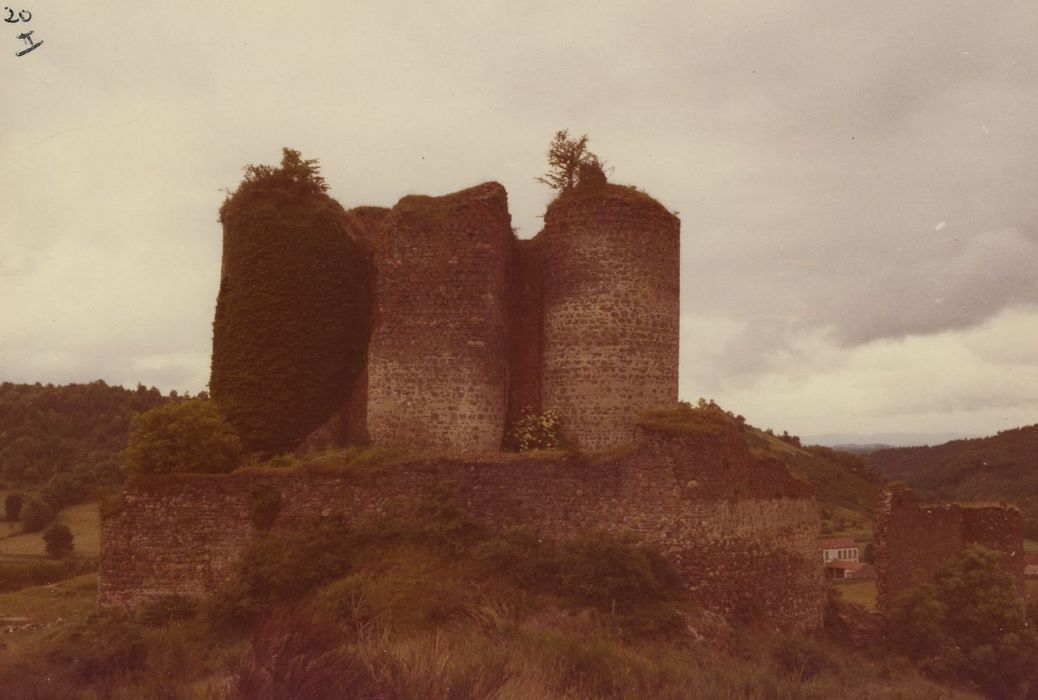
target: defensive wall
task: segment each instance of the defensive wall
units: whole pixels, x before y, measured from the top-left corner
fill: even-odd
[[[970,544],[977,544],[1003,553],[1002,565],[1014,576],[1019,586],[1023,586],[1023,522],[1019,508],[1007,505],[926,503],[913,491],[901,484],[885,490],[876,514],[875,529],[875,562],[877,574],[877,602],[881,610],[889,609],[901,592],[917,584],[931,580],[936,571]]]
[[[121,504],[103,515],[99,599],[100,606],[130,608],[165,595],[203,598],[232,577],[239,557],[258,532],[250,521],[251,496],[260,486],[278,490],[282,505],[274,528],[284,528],[318,515],[348,520],[381,512],[388,503],[408,503],[432,488],[446,486],[475,517],[494,528],[523,525],[549,536],[563,538],[588,529],[630,533],[657,548],[681,570],[688,586],[702,603],[725,614],[751,613],[791,630],[815,629],[821,625],[824,600],[821,564],[816,551],[821,515],[809,485],[791,476],[779,461],[751,455],[738,428],[690,433],[639,427],[634,445],[611,456],[585,457],[555,452],[461,458],[417,456],[372,473],[307,469],[291,473],[257,470],[221,475],[169,475],[136,479],[128,485]]]

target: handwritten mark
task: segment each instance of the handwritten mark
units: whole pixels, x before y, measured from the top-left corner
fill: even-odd
[[[34,42],[31,37],[34,31],[29,31],[29,32],[18,35],[18,38],[26,41],[29,45],[29,47],[18,52],[16,52],[16,56],[20,57],[34,50],[43,44],[44,41]]]
[[[31,12],[27,10],[20,10],[17,14],[18,19],[15,19],[15,14],[13,9],[5,6],[4,9],[9,13],[7,18],[3,21],[8,23],[29,22],[32,16]]]

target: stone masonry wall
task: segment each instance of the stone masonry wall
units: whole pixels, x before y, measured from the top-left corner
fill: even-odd
[[[387,467],[382,473],[362,475],[307,473],[247,472],[228,475],[138,479],[128,487],[123,506],[103,517],[99,602],[102,606],[131,607],[166,594],[204,597],[232,576],[236,560],[255,534],[249,523],[249,496],[258,486],[273,486],[282,494],[282,511],[275,527],[284,527],[312,515],[355,517],[379,511],[389,501],[412,498],[437,484],[449,484],[458,500],[484,522],[498,528],[522,524],[551,536],[566,537],[592,528],[628,532],[661,549],[684,573],[687,583],[703,603],[726,613],[753,612],[789,629],[816,629],[821,623],[824,598],[821,567],[815,547],[820,525],[819,508],[807,485],[790,476],[780,463],[752,457],[741,442],[730,435],[690,435],[642,431],[637,446],[625,454],[596,460],[562,455],[486,458],[478,460],[427,458]]]
[[[558,410],[564,434],[583,449],[597,449],[630,441],[637,414],[660,405],[671,405],[677,400],[679,313],[679,220],[655,200],[629,188],[610,185],[592,194],[563,196],[550,207],[545,217],[545,228],[537,237],[543,239],[543,408]]]
[[[375,320],[368,355],[367,426],[373,442],[468,451],[498,450],[505,427],[508,314],[506,295],[513,240],[505,190],[498,183],[488,183],[443,197],[405,196],[382,222],[384,240],[376,246]]]
[[[979,506],[924,503],[916,493],[903,485],[885,490],[875,523],[875,559],[877,574],[877,602],[881,610],[888,610],[901,592],[917,584],[931,580],[936,571],[970,544],[978,544],[1004,553],[1003,565],[1010,571],[1021,585],[1023,580],[1023,542],[1021,513],[1013,506]]]

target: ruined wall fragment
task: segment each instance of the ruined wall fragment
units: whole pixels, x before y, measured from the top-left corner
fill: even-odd
[[[877,575],[877,602],[880,610],[887,610],[893,605],[900,593],[918,584],[931,581],[938,569],[959,554],[967,545],[978,544],[1003,554],[1002,564],[1022,586],[1023,578],[1023,534],[1022,515],[1015,506],[926,503],[913,491],[902,485],[886,489],[876,515],[875,532],[875,555]]]
[[[385,239],[376,249],[375,315],[368,356],[367,428],[373,442],[465,451],[486,451],[499,449],[505,422],[508,323],[506,292],[513,237],[505,189],[497,183],[488,183],[443,197],[405,196],[382,222]]]

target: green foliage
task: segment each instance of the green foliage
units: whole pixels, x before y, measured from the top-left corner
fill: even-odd
[[[437,484],[425,495],[419,499],[414,521],[405,525],[405,533],[415,540],[431,544],[453,554],[459,553],[467,549],[481,533],[483,528],[463,507],[459,505],[450,492],[450,484]]]
[[[241,455],[241,442],[211,400],[195,399],[171,403],[139,415],[134,419],[131,434],[121,455],[128,471],[142,474],[194,472],[223,473],[231,471],[238,465]]]
[[[376,699],[394,697],[424,697],[420,695],[396,696],[382,691],[372,657],[346,643],[350,640],[342,628],[321,615],[309,610],[301,611],[278,611],[266,617],[251,633],[248,652],[241,661],[234,679],[234,698],[305,698],[309,700],[338,700],[342,698]]]
[[[235,580],[216,594],[210,604],[208,613],[212,619],[223,624],[234,625],[251,622],[259,612],[274,602],[299,596],[322,583],[347,573],[351,565],[350,542],[347,529],[338,523],[321,520],[297,529],[269,533],[255,540],[245,552],[238,566]]]
[[[69,506],[83,502],[89,495],[88,477],[79,472],[61,472],[52,476],[47,482],[40,493],[41,498],[51,507],[52,511],[57,512]]]
[[[935,576],[933,584],[923,584],[902,593],[888,616],[888,637],[894,649],[918,662],[926,671],[939,677],[962,677],[975,683],[987,693],[997,697],[1011,696],[1031,675],[1038,660],[1038,634],[1028,625],[1024,606],[1010,574],[1000,566],[1001,554],[972,544],[958,557],[940,569]]]
[[[238,213],[238,208],[246,197],[292,194],[290,195],[305,196],[325,193],[328,187],[320,171],[320,166],[316,159],[302,160],[301,152],[283,147],[281,166],[276,167],[265,165],[246,165],[243,169],[245,175],[237,190],[228,194],[220,210],[220,222],[225,224],[227,219]]]
[[[30,497],[23,506],[21,514],[23,532],[28,533],[37,532],[41,530],[49,524],[54,516],[52,509],[43,501],[34,497]]]
[[[161,405],[167,401],[155,388],[140,386],[135,390],[107,386],[102,380],[90,384],[48,385],[0,384],[0,479],[29,487],[42,484],[55,475],[65,473],[75,474],[85,484],[107,486],[121,483],[123,479],[115,457],[124,445],[133,416]]]
[[[607,533],[591,532],[571,540],[555,541],[535,536],[519,528],[488,539],[474,550],[474,555],[497,573],[508,576],[521,586],[533,590],[559,595],[581,605],[593,606],[603,610],[628,610],[636,606],[667,599],[680,590],[680,577],[668,562],[652,549],[636,545],[622,538]]]
[[[371,263],[369,253],[351,237],[352,228],[342,207],[327,195],[315,161],[302,161],[297,152],[285,148],[281,167],[246,166],[246,178],[220,209],[224,232],[223,270],[214,321],[211,385],[212,397],[241,438],[245,449],[269,455],[292,449],[347,401],[355,378],[365,363],[369,332]]]
[[[11,492],[6,495],[4,503],[5,509],[5,516],[8,521],[18,521],[24,501],[24,496],[18,492]]]
[[[48,528],[43,536],[46,547],[46,551],[52,558],[62,558],[68,555],[73,551],[74,545],[73,543],[74,539],[73,535],[66,525],[59,523],[55,523]]]
[[[781,672],[800,681],[804,681],[812,679],[827,671],[834,671],[837,667],[824,645],[814,639],[804,636],[781,636],[772,651],[772,657]]]
[[[712,400],[708,402],[701,398],[695,408],[688,402],[681,401],[671,408],[652,409],[641,414],[638,419],[639,424],[651,429],[691,433],[719,433],[735,427],[741,428],[744,424],[740,416],[735,416],[730,412],[724,410]]]
[[[45,560],[31,560],[25,561],[14,560],[10,561],[0,561],[0,591],[13,591],[32,586],[37,586],[51,583],[62,580],[80,572],[83,567],[93,567],[89,562],[76,562],[76,560],[53,561]]]
[[[51,658],[55,665],[68,670],[78,685],[114,677],[142,668],[147,660],[147,645],[143,630],[129,619],[113,615],[99,615],[87,623],[67,631],[55,646]]]
[[[521,452],[533,450],[561,448],[564,444],[560,424],[560,418],[557,411],[549,410],[541,414],[534,414],[527,409],[523,414],[507,432],[505,438],[505,448]]]
[[[559,130],[555,135],[549,147],[547,154],[549,169],[542,177],[535,178],[537,181],[547,185],[560,194],[566,193],[578,187],[597,187],[604,186],[607,180],[602,163],[597,156],[587,150],[588,138],[586,134],[576,139],[571,139],[567,130]]]

